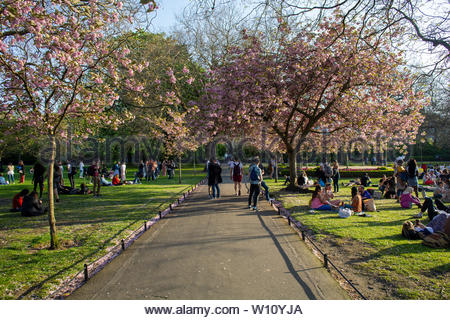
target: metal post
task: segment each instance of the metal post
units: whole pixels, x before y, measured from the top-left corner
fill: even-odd
[[[159,219],[162,219],[162,215],[160,210],[158,213]]]
[[[125,243],[123,238],[121,241],[122,250],[125,250]]]
[[[169,207],[170,211],[172,211],[172,204],[170,204]]]
[[[278,214],[281,215],[281,212],[280,207],[277,207],[278,211]]]
[[[305,234],[305,232],[303,229],[301,232],[302,239],[304,242],[306,238]]]
[[[147,229],[147,225],[145,220],[144,222],[144,231],[148,230]]]
[[[291,225],[291,221],[290,217],[288,217],[288,221],[289,227]]]
[[[324,254],[324,266],[327,270],[328,268],[328,258],[327,254]]]
[[[84,280],[87,281],[88,281],[89,277],[88,272],[88,268],[87,264],[84,264]]]

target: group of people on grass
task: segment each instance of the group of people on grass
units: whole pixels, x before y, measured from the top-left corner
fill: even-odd
[[[79,167],[80,178],[89,178],[93,186],[91,191],[84,181],[77,189],[75,186],[75,181],[74,177],[78,173],[77,166],[70,161],[67,162],[67,175],[70,185],[65,185],[63,176],[64,168],[61,161],[56,162],[53,169],[53,189],[55,202],[60,202],[60,194],[66,194],[70,195],[77,194],[91,194],[95,197],[99,197],[101,186],[118,186],[126,184],[132,184],[141,183],[139,179],[156,180],[159,175],[164,175],[168,174],[170,180],[174,175],[175,163],[172,161],[166,161],[159,162],[152,159],[146,162],[142,161],[135,175],[134,181],[127,180],[127,168],[125,162],[115,162],[109,171],[105,164],[100,161],[93,161],[91,165],[86,167],[81,160]],[[24,189],[13,197],[11,212],[20,212],[25,216],[32,216],[44,214],[46,209],[42,208],[42,196],[44,189],[44,183],[48,175],[46,168],[38,161],[30,170],[32,177],[33,191],[30,193],[28,189]],[[22,162],[20,162],[21,166],[19,172],[22,173],[25,169]],[[8,166],[8,172],[13,169]],[[0,172],[0,178],[4,177]],[[21,184],[25,180],[21,178]]]

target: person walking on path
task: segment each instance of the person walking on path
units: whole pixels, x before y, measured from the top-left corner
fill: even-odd
[[[259,165],[259,159],[257,158],[255,159],[254,159],[252,164],[249,168],[249,173],[248,177],[250,182],[250,189],[248,201],[248,205],[249,209],[252,208],[251,204],[253,198],[253,210],[257,211],[258,210],[257,205],[258,198],[260,191],[260,184],[262,180],[262,175],[261,170],[258,165]]]
[[[243,174],[243,166],[242,164],[236,156],[233,161],[230,164],[230,174],[231,178],[234,183],[234,185],[235,195],[240,196],[241,194],[241,185]]]
[[[219,185],[222,181],[221,172],[223,171],[215,158],[211,158],[208,168],[208,185],[211,186],[212,190],[212,199],[216,199],[220,198],[220,190]]]

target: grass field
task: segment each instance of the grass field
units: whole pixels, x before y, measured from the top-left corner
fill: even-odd
[[[358,273],[370,283],[377,281],[386,285],[391,289],[384,293],[372,294],[367,288],[363,288],[369,297],[380,299],[450,299],[450,249],[433,249],[422,245],[421,240],[407,240],[401,236],[402,223],[407,220],[415,220],[411,217],[420,211],[417,207],[406,210],[393,200],[376,200],[378,212],[371,212],[372,217],[364,217],[352,216],[346,219],[339,218],[337,212],[321,211],[311,212],[308,206],[311,194],[295,194],[279,191],[285,186],[280,182],[275,184],[273,180],[268,180],[268,185],[276,196],[292,214],[298,220],[311,229],[314,236],[324,249],[334,253],[334,258],[340,262],[342,268],[350,272]],[[350,201],[350,187],[341,188],[337,198]],[[421,222],[428,223],[428,219],[425,215]]]
[[[58,237],[62,248],[55,250],[48,250],[49,240],[49,229],[47,216],[31,217],[23,217],[18,213],[9,212],[12,197],[23,188],[33,189],[28,178],[23,186],[18,184],[0,187],[0,299],[43,299],[63,280],[81,270],[84,264],[93,261],[107,252],[108,247],[113,246],[143,224],[143,220],[152,218],[158,211],[172,203],[175,197],[203,178],[204,174],[198,170],[196,176],[191,168],[183,169],[182,184],[178,184],[178,176],[170,180],[166,177],[161,177],[156,181],[145,182],[139,185],[128,185],[113,187],[101,187],[101,197],[95,198],[91,195],[61,195],[61,202],[55,204],[55,212]],[[132,180],[134,169],[127,177]],[[76,187],[82,182],[78,177]],[[46,193],[42,199],[46,199]]]

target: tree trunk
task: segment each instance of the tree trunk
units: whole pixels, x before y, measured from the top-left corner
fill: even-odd
[[[289,166],[289,170],[290,182],[287,188],[289,190],[295,190],[296,188],[296,154],[295,150],[288,150],[287,155],[288,153]]]
[[[58,243],[56,231],[56,224],[54,212],[54,187],[53,185],[54,167],[56,155],[56,139],[54,135],[50,133],[50,137],[51,153],[50,160],[48,166],[48,200],[49,202],[48,217],[50,229],[50,249],[55,249],[58,247]]]
[[[194,172],[194,176],[198,175],[196,173],[196,149],[194,152],[193,160]]]
[[[181,154],[179,157],[179,184],[181,184]]]
[[[275,183],[279,182],[278,181],[278,153],[276,153],[275,156],[275,171],[274,173]]]

